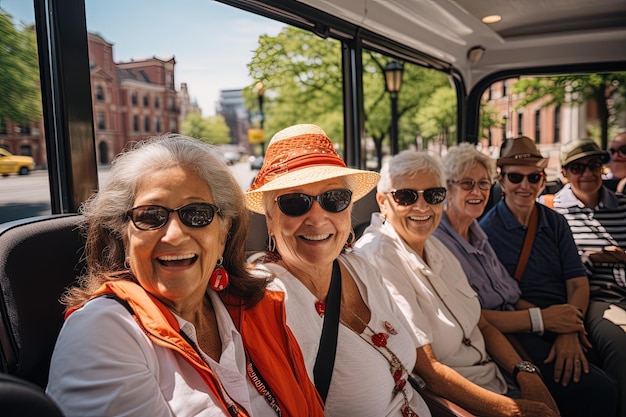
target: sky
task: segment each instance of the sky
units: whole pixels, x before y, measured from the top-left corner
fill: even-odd
[[[220,90],[243,88],[255,82],[249,77],[247,67],[258,44],[258,37],[263,34],[276,36],[284,24],[209,0],[85,0],[87,26],[88,32],[97,33],[113,45],[113,57],[115,62],[146,59],[153,56],[166,60],[174,56],[176,61],[175,78],[177,91],[181,83],[186,81],[191,98],[197,100],[204,116],[215,115],[215,106],[219,99]],[[28,24],[34,22],[34,13],[31,0],[0,0],[0,6],[14,17],[14,23],[22,21]]]

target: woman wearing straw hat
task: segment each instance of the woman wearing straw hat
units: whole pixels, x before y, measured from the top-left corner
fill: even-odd
[[[496,254],[511,276],[518,279],[522,295],[515,308],[529,310],[530,314],[527,318],[532,324],[533,333],[516,333],[517,338],[534,363],[540,368],[546,383],[564,416],[615,416],[616,398],[616,382],[598,367],[590,363],[592,350],[585,331],[558,334],[544,327],[541,310],[553,305],[569,304],[580,310],[582,321],[589,304],[589,284],[568,224],[563,216],[536,202],[546,182],[544,169],[547,163],[531,139],[526,137],[505,140],[497,165],[500,169],[499,180],[505,198],[483,216],[479,224],[485,232]],[[499,324],[493,323],[504,332],[519,332],[520,328],[513,328],[515,320],[506,320]]]
[[[278,132],[269,143],[263,166],[245,196],[249,210],[266,215],[269,237],[269,245],[264,267],[276,276],[274,284],[286,292],[287,321],[302,349],[307,369],[325,402],[326,416],[431,416],[424,401],[406,380],[415,365],[416,352],[415,346],[426,342],[420,335],[415,336],[385,287],[378,273],[364,260],[343,250],[353,239],[351,224],[352,203],[365,195],[375,186],[379,177],[377,173],[347,168],[322,129],[314,125],[295,125]]]

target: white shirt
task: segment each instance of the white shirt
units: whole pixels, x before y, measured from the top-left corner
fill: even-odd
[[[415,332],[425,333],[431,342],[433,351],[440,362],[452,368],[469,380],[482,387],[501,394],[507,391],[506,383],[496,364],[492,362],[482,365],[477,364],[482,359],[488,358],[483,337],[478,326],[481,310],[479,301],[457,259],[439,240],[432,236],[427,239],[424,250],[428,257],[428,264],[413,250],[406,244],[389,223],[382,224],[379,213],[374,213],[372,217],[371,223],[354,247],[355,253],[371,261],[382,273],[385,283]],[[472,344],[478,351],[463,344],[463,333],[470,339]]]
[[[52,357],[47,392],[58,404],[67,417],[112,416],[161,417],[204,416],[208,417],[228,416],[195,369],[174,351],[154,344],[143,332],[126,309],[117,301],[103,297],[90,301],[69,316],[64,324],[57,341]],[[221,300],[213,291],[207,291],[215,309],[222,346],[222,353],[218,363],[202,353],[203,358],[218,376],[229,396],[254,416],[276,416],[275,412],[271,409],[249,381],[245,372],[245,357],[242,340]],[[181,328],[192,340],[197,341],[194,325],[177,316]]]
[[[393,394],[394,381],[390,371],[389,363],[376,348],[340,322],[338,334],[336,358],[325,409],[325,415],[329,417],[345,417],[349,416],[374,417],[394,416],[400,417],[404,398],[401,392]],[[386,289],[378,273],[368,264],[356,256],[343,254],[338,259],[349,270],[355,281],[361,295],[371,312],[370,326],[377,332],[385,331],[384,321],[390,322],[398,334],[388,336],[388,346],[401,361],[406,369],[411,373],[416,359],[416,346],[427,342],[423,335],[414,335]],[[309,376],[313,380],[313,370],[318,351],[323,321],[315,309],[316,297],[296,278],[283,268],[275,264],[264,264],[266,268],[277,277],[270,287],[278,288],[286,292],[285,302],[287,311],[287,323],[292,330],[301,348]],[[406,389],[410,407],[422,417],[427,417],[431,415],[422,397],[407,384]],[[370,337],[370,332],[366,329],[362,335],[366,338]]]

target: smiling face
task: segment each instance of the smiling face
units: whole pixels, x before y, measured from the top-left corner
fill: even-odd
[[[381,212],[403,240],[421,256],[425,242],[438,226],[442,215],[443,204],[427,204],[421,192],[417,201],[413,205],[403,206],[395,202],[391,193],[377,193],[377,200],[381,208]],[[408,189],[419,191],[442,186],[439,177],[430,171],[420,171],[411,176],[407,175],[392,179],[391,186],[395,190]]]
[[[479,181],[485,182],[490,182],[487,170],[483,165],[477,163],[466,173],[448,186],[448,195],[446,201],[446,210],[449,216],[453,216],[458,219],[469,223],[480,216],[483,212],[489,198],[490,189],[483,190],[478,187]],[[470,190],[463,189],[460,182],[469,181],[475,181],[475,186]]]
[[[579,198],[586,199],[598,194],[602,184],[602,164],[601,159],[597,156],[588,156],[574,161],[561,171],[570,184],[573,192]],[[584,171],[580,172],[581,168]]]
[[[527,174],[542,173],[541,169],[532,166],[516,165],[508,165],[502,167],[502,172],[505,174],[500,176],[500,182],[501,188],[506,197],[505,204],[515,213],[529,212],[533,207],[537,197],[545,185],[546,180],[543,174],[537,183],[531,183],[528,178]],[[508,178],[508,173],[515,174],[522,174],[523,178],[521,182],[516,184]]]
[[[186,226],[180,220],[177,213],[170,213],[168,222],[162,228],[148,231],[139,230],[132,222],[128,222],[126,250],[131,269],[141,286],[177,312],[203,300],[208,281],[218,259],[223,253],[229,223],[216,214],[208,226],[197,228]],[[173,209],[192,203],[202,202],[215,204],[210,188],[196,175],[180,167],[169,167],[144,176],[139,183],[133,207],[144,205],[158,205]]]
[[[295,217],[285,215],[279,208],[276,202],[272,203],[270,209],[266,212],[269,235],[275,237],[276,247],[288,269],[311,270],[320,266],[331,264],[341,252],[350,234],[351,228],[351,206],[338,213],[332,213],[323,209],[318,202],[314,201],[309,211],[302,215]],[[329,180],[292,188],[281,190],[278,195],[282,195],[296,192],[316,196],[333,189],[346,188],[346,184],[340,179]]]
[[[626,158],[621,156],[620,156],[618,152],[614,152],[611,157],[611,159],[608,164],[615,178],[626,178]],[[621,133],[614,138],[609,145],[609,149],[613,149],[615,150],[620,149],[620,147],[626,146],[626,133]]]

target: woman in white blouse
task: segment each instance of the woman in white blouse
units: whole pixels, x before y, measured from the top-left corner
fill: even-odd
[[[446,195],[445,181],[440,163],[426,153],[405,151],[393,157],[383,168],[377,190],[377,199],[381,212],[373,214],[371,223],[355,246],[355,252],[371,261],[382,273],[387,285],[415,332],[425,332],[431,343],[417,349],[416,372],[433,392],[453,401],[472,412],[482,416],[557,416],[558,412],[555,404],[532,364],[523,362],[504,336],[482,316],[479,302],[456,258],[432,234],[439,224]],[[498,365],[511,372],[520,389],[510,391]],[[518,400],[505,396],[522,397]]]

